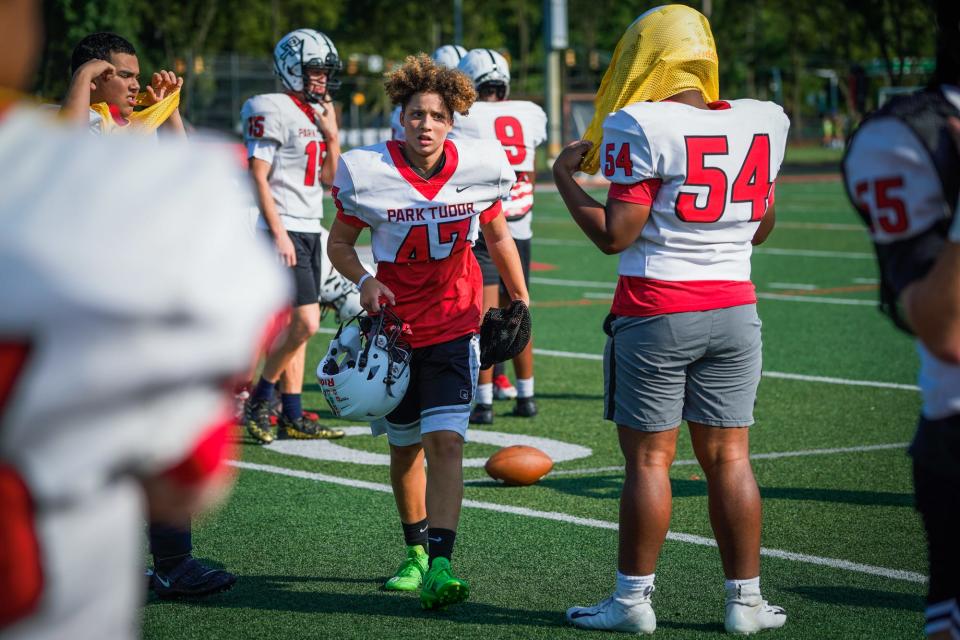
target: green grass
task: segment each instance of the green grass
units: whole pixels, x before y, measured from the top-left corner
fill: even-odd
[[[372,638],[414,636],[420,638],[583,638],[589,635],[563,625],[563,612],[569,605],[593,603],[611,591],[615,567],[616,531],[470,507],[464,508],[453,564],[472,584],[470,601],[445,613],[421,613],[416,596],[384,593],[378,587],[402,559],[402,537],[390,493],[244,469],[230,503],[196,524],[195,552],[238,573],[240,579],[232,592],[191,603],[148,602],[144,612],[146,638]],[[763,545],[768,548],[923,574],[927,573],[922,528],[912,506],[909,460],[902,448],[756,460],[754,466],[764,500]],[[913,346],[871,307],[763,299],[758,304],[764,324],[764,371],[912,385],[917,371]],[[764,377],[761,384],[751,436],[752,452],[763,453],[904,443],[910,440],[919,406],[917,391]],[[770,638],[921,638],[924,584],[792,560],[763,557],[764,597],[788,608],[788,625]],[[617,261],[594,250],[570,221],[555,193],[539,193],[535,224],[534,261],[556,267],[533,274],[539,278],[593,282],[598,286],[562,286],[540,282],[532,286],[536,348],[598,354],[605,340],[599,328],[610,302],[593,296],[612,293]],[[598,361],[538,355],[536,385],[542,413],[534,420],[511,418],[509,402],[497,402],[494,431],[546,437],[591,448],[590,456],[557,464],[557,470],[621,466],[613,425],[602,420],[602,372]],[[715,548],[671,540],[665,544],[657,570],[658,637],[666,638],[719,638],[722,634],[722,573]],[[870,247],[837,183],[778,185],[777,208],[780,225],[764,248],[868,255]],[[466,468],[466,499],[616,523],[621,476],[618,471],[549,476],[531,488],[505,488],[485,479],[481,468]],[[783,284],[815,286],[819,291],[796,289],[795,296],[873,301],[874,262],[870,259],[757,253],[752,264],[758,293],[784,293]],[[671,531],[710,538],[705,482],[697,465],[676,465],[671,473],[674,496]],[[382,484],[389,483],[386,467],[285,455],[245,440],[241,450],[245,461]],[[356,435],[337,442],[341,447],[386,454],[385,440]],[[321,333],[311,344],[308,371],[324,350],[330,335]],[[485,458],[495,449],[488,444],[467,443],[465,457]],[[317,386],[308,379],[305,404],[323,408]],[[693,458],[688,435],[682,431],[677,459]]]

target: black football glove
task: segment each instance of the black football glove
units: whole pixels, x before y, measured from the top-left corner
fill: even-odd
[[[496,364],[511,359],[524,350],[529,342],[531,334],[531,318],[527,304],[515,299],[507,309],[492,307],[485,314],[480,331],[480,369],[487,369]]]

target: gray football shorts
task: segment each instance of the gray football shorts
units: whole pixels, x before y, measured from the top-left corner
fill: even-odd
[[[700,312],[688,312],[642,317],[621,316],[613,320],[604,355],[605,401],[605,418],[619,425],[652,432],[673,429],[683,420],[719,427],[743,427],[753,424],[753,409],[761,373],[761,321],[753,304]]]

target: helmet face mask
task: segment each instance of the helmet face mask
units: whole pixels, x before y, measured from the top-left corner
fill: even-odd
[[[284,36],[277,44],[274,51],[274,70],[288,91],[303,94],[308,102],[316,103],[329,101],[332,96],[341,86],[341,82],[335,76],[343,67],[334,43],[324,34],[311,29],[298,29]],[[322,93],[315,93],[307,90],[306,69],[314,69],[326,72],[326,86]]]
[[[410,382],[409,365],[412,353],[410,347],[402,338],[404,323],[386,307],[376,318],[354,317],[341,326],[317,368],[317,378],[325,398],[335,415],[342,418],[369,421],[381,418],[395,409],[405,394]]]
[[[457,68],[471,78],[477,91],[482,95],[487,87],[496,91],[498,99],[502,100],[507,98],[511,81],[509,66],[505,58],[499,53],[491,49],[472,49],[461,61]]]

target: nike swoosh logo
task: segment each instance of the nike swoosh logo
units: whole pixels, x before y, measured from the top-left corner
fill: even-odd
[[[571,618],[575,619],[585,617],[592,617],[596,615],[600,612],[591,613],[583,612],[577,612],[572,614],[571,613]]]
[[[168,579],[165,579],[158,574],[154,574],[158,581],[163,587],[168,588],[169,588],[171,583]]]
[[[470,187],[474,185],[469,185],[462,187],[458,187],[456,188],[456,192],[459,193],[467,189],[472,188]]]
[[[418,533],[423,533],[427,531],[428,530],[428,526],[426,526],[418,531],[420,532]]]
[[[438,543],[441,542],[441,538],[434,538],[428,537],[428,539],[430,542],[434,542]]]

